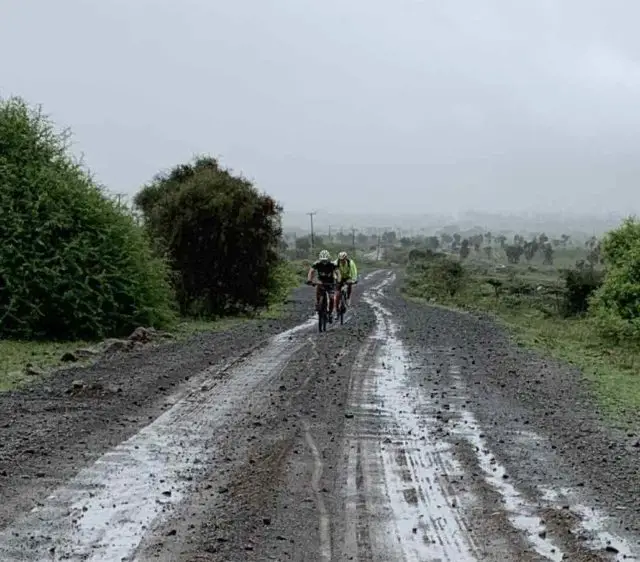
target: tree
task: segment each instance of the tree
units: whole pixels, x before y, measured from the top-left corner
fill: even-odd
[[[507,258],[508,262],[512,264],[518,264],[522,255],[524,251],[523,247],[519,245],[510,245],[505,247],[505,251]]]
[[[270,292],[275,288],[275,273],[280,263],[277,250],[281,234],[281,207],[269,196],[261,193],[245,178],[233,175],[212,158],[199,156],[192,164],[177,166],[167,174],[158,176],[136,196],[135,203],[141,209],[150,232],[159,242],[174,271],[174,282],[181,313],[212,317],[268,305]]]
[[[543,264],[546,265],[553,265],[553,261],[554,251],[552,244],[548,243],[546,243],[543,247]]]
[[[473,236],[469,239],[469,242],[473,245],[475,253],[479,253],[481,249],[483,241],[484,241],[484,237],[482,234],[478,234]]]
[[[440,245],[439,240],[437,236],[428,236],[425,240],[425,244],[427,248],[433,251],[439,250],[438,249]]]
[[[601,245],[598,241],[594,246],[589,249],[586,259],[592,267],[598,265],[601,261]]]
[[[95,184],[88,173],[73,159],[68,150],[68,135],[57,133],[48,118],[18,98],[0,100],[0,267],[0,337],[11,338],[89,339],[126,335],[140,325],[160,327],[169,325],[174,317],[173,298],[167,279],[168,270],[161,259],[154,258],[148,239],[127,210],[110,199],[102,188]]]
[[[443,246],[449,246],[453,241],[454,240],[453,236],[446,232],[441,234],[440,238]]]
[[[501,248],[504,250],[506,246],[506,243],[507,239],[505,235],[502,234],[495,238]]]
[[[395,231],[388,231],[384,232],[381,238],[383,243],[389,245],[391,245],[395,243],[397,238],[396,233]]]
[[[601,259],[601,244],[597,237],[593,236],[584,243],[588,253],[586,258],[588,262],[592,267],[600,263]]]
[[[532,241],[526,242],[524,243],[523,247],[525,258],[529,263],[531,261],[539,249],[539,245],[537,239],[534,238]]]
[[[459,253],[460,251],[460,258],[464,260],[465,259],[469,256],[470,252],[470,244],[469,240],[465,238],[461,241],[460,248]]]
[[[485,254],[488,259],[492,259],[493,255],[493,247],[491,246],[485,246],[484,249]]]

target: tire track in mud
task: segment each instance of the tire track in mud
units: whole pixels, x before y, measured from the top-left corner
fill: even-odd
[[[355,306],[352,321],[347,327],[328,334],[306,333],[304,345],[293,355],[286,368],[276,377],[252,391],[246,401],[251,413],[248,419],[237,418],[225,428],[224,443],[215,456],[226,459],[224,473],[215,467],[199,483],[199,494],[193,494],[179,506],[169,521],[149,534],[137,553],[137,560],[197,560],[216,562],[279,560],[335,560],[330,531],[335,522],[335,497],[330,493],[337,469],[337,456],[341,450],[339,436],[342,432],[349,368],[363,338],[369,333],[373,317],[368,307]],[[225,494],[215,493],[221,485],[225,490]]]
[[[251,389],[273,377],[286,366],[287,361],[306,343],[300,333],[313,327],[316,321],[312,319],[270,339],[263,347],[245,355],[223,369],[229,377],[209,385],[221,372],[208,370],[192,379],[191,390],[162,415],[135,435],[107,453],[50,496],[44,503],[18,519],[0,533],[0,559],[4,562],[21,562],[47,560],[118,562],[129,560],[146,533],[161,522],[190,491],[194,479],[204,470],[212,456],[211,439]]]
[[[408,388],[403,385],[406,356],[387,312],[379,303],[384,287],[396,279],[391,274],[373,296],[363,298],[374,310],[377,322],[375,331],[361,351],[352,370],[351,403],[354,419],[346,429],[346,531],[344,539],[344,555],[346,559],[391,561],[447,560],[461,562],[474,560],[475,544],[467,529],[468,525],[457,508],[460,499],[447,480],[461,477],[447,447],[442,447],[422,431],[421,413],[413,408],[413,398],[407,397]]]
[[[547,489],[545,504],[517,489],[485,440],[483,431],[472,412],[468,411],[464,384],[455,365],[450,369],[446,405],[437,406],[433,399],[437,392],[428,393],[410,374],[408,355],[397,335],[398,327],[392,314],[381,302],[383,287],[365,300],[374,309],[377,325],[374,334],[362,349],[354,365],[350,390],[352,419],[347,425],[345,443],[345,525],[341,536],[344,559],[367,561],[391,561],[446,560],[462,562],[476,560],[508,561],[573,560],[581,562],[636,559],[631,543],[598,527],[598,513],[581,522],[576,514],[594,513],[580,504],[568,506],[551,500],[554,494]],[[576,515],[574,521],[557,523],[562,512]],[[468,453],[459,459],[462,449]]]
[[[503,501],[504,509],[512,525],[524,535],[535,551],[546,560],[557,562],[564,560],[614,560],[618,561],[638,559],[638,553],[631,545],[632,541],[607,529],[609,518],[603,513],[586,505],[586,493],[578,494],[575,488],[554,488],[550,486],[538,486],[538,496],[530,498],[511,483],[507,469],[500,461],[488,443],[481,426],[473,413],[460,405],[467,401],[468,396],[459,365],[449,364],[448,373],[456,391],[448,396],[457,406],[452,413],[457,420],[449,424],[451,435],[461,437],[474,449],[476,466],[482,471],[486,484],[499,494]],[[513,430],[518,436],[522,447],[534,450],[541,464],[553,465],[555,461],[543,452],[552,449],[541,436],[532,431]]]

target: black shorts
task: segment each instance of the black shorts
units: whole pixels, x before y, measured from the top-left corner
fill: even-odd
[[[318,281],[321,283],[320,287],[330,293],[333,293],[335,290],[335,281],[325,281],[321,279]]]

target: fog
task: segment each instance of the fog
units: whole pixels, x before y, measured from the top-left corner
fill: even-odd
[[[196,153],[210,153],[282,202],[287,210],[301,213],[313,209],[398,216],[415,213],[449,213],[467,210],[501,212],[632,213],[640,208],[640,160],[635,152],[640,144],[640,36],[637,32],[640,4],[632,0],[541,0],[526,3],[509,0],[360,0],[184,1],[134,0],[3,0],[0,21],[0,94],[24,96],[30,103],[41,103],[55,121],[74,130],[74,148],[99,179],[115,192],[132,194],[157,172],[189,159]]]

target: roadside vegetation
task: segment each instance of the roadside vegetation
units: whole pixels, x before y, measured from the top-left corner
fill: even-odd
[[[466,231],[449,227],[435,234],[412,236],[390,230],[342,231],[297,235],[281,231],[282,207],[245,178],[222,167],[214,158],[202,156],[158,174],[136,194],[131,205],[120,202],[70,155],[68,133],[60,133],[43,113],[18,98],[0,99],[0,365],[0,390],[11,388],[42,373],[43,368],[60,365],[63,355],[72,364],[91,354],[79,353],[98,341],[117,347],[141,326],[158,334],[186,337],[198,331],[224,327],[255,315],[276,315],[292,289],[304,279],[309,266],[323,247],[335,256],[343,249],[356,259],[361,274],[374,267],[406,267],[405,292],[410,297],[436,304],[492,313],[507,325],[520,341],[577,364],[584,371],[608,409],[622,416],[640,411],[640,223],[629,219],[601,239],[539,233],[488,232],[478,228]]]
[[[640,223],[631,218],[598,240],[595,236],[573,241],[567,234],[551,239],[543,233],[534,234],[496,235],[490,232],[454,233],[414,240],[406,260],[407,276],[404,289],[407,296],[438,305],[491,313],[505,324],[521,344],[536,348],[575,365],[584,372],[607,411],[617,419],[638,421],[640,406],[640,231]]]
[[[158,175],[136,195],[133,207],[119,202],[70,153],[68,132],[58,132],[48,117],[19,98],[0,99],[0,298],[0,389],[9,388],[40,372],[40,368],[59,364],[64,352],[101,340],[127,337],[139,327],[185,334],[208,327],[218,319],[254,315],[276,309],[297,282],[295,271],[282,255],[281,207],[269,196],[258,191],[249,181],[221,167],[216,160],[204,156]]]

